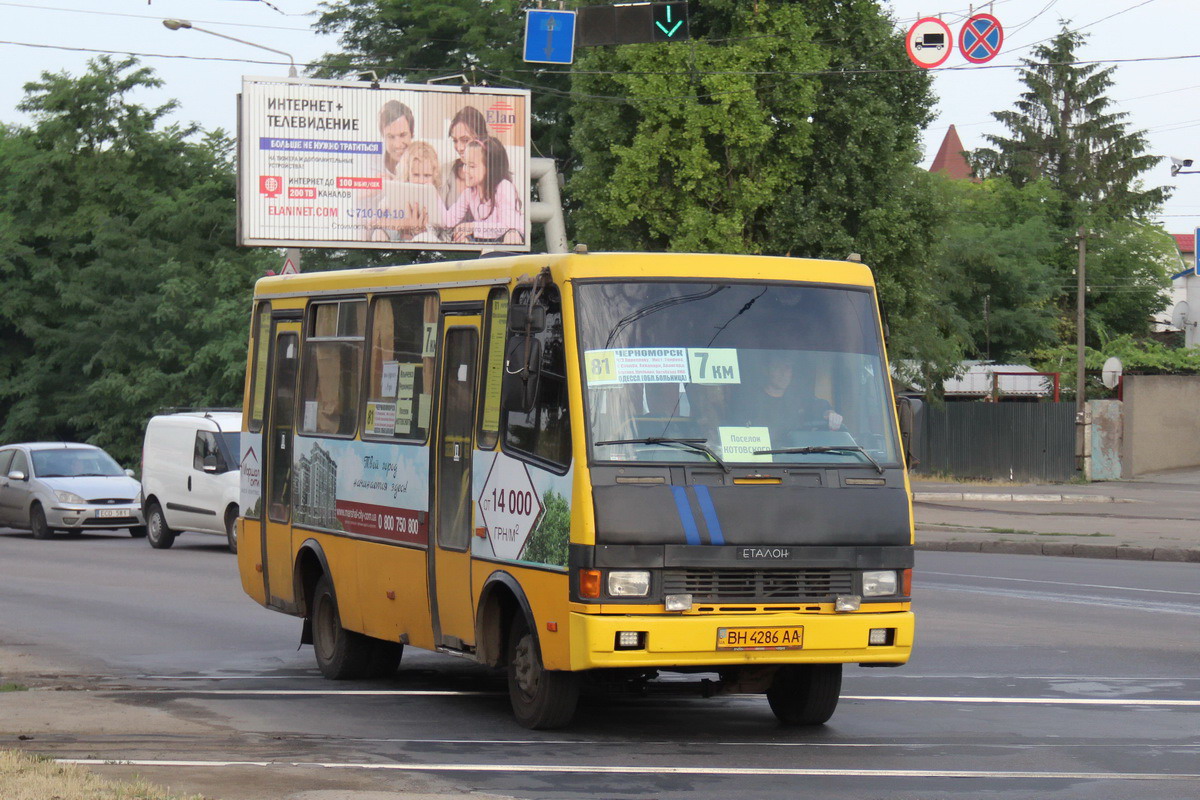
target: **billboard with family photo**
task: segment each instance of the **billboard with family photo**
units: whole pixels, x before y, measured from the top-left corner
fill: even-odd
[[[529,92],[515,89],[362,83],[286,78],[243,78],[239,120],[239,245],[396,249],[477,250],[496,247],[516,251],[529,251]]]

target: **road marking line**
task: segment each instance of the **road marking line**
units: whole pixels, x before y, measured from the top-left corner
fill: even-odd
[[[339,737],[337,741],[366,742],[413,745],[433,745],[460,744],[480,746],[560,746],[564,745],[613,746],[626,746],[628,741],[577,739],[557,740],[432,739],[352,737]],[[923,750],[946,747],[945,741],[915,742],[859,742],[753,741],[706,741],[704,745],[723,747],[855,749]],[[1111,744],[1084,742],[1029,743],[1011,744],[971,743],[970,748],[1012,751],[1039,749],[1159,749],[1163,746],[1158,741],[1137,743],[1125,741]],[[643,740],[638,743],[641,747],[658,746],[672,747],[681,744],[676,740]],[[1171,744],[1171,750],[1189,750],[1200,749],[1200,744]]]
[[[198,689],[149,687],[145,688],[127,687],[122,689],[110,688],[66,690],[89,692],[119,692],[153,694],[253,696],[356,696],[360,697],[409,696],[497,696],[505,693],[500,691],[460,690],[399,690],[235,689]],[[843,695],[842,700],[908,702],[1038,705],[1150,706],[1171,707],[1200,707],[1200,699],[1151,699],[1043,697],[917,696]],[[734,695],[727,699],[746,699],[757,695]]]
[[[934,696],[865,696],[843,695],[841,700],[854,700],[906,702],[956,703],[1043,705],[1146,706],[1200,707],[1200,700],[1091,698],[1009,698]]]
[[[917,570],[916,575],[929,575],[958,578],[970,578],[1001,581],[1044,584],[1070,587],[1093,588],[1132,592],[1137,593],[1157,593],[1200,597],[1200,592],[1193,592],[1133,587],[1129,587],[1045,580],[953,573],[936,572]]]
[[[153,760],[146,759],[55,759],[56,763],[83,766],[194,767],[232,767],[236,766],[347,769],[418,772],[625,774],[723,775],[738,776],[884,777],[895,778],[967,778],[1089,780],[1170,781],[1200,779],[1200,774],[1182,773],[1178,774],[1078,772],[854,769],[640,766],[505,764],[413,764],[346,762],[234,761]]]

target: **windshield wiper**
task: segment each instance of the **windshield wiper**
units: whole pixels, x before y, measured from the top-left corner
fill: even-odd
[[[708,456],[715,462],[727,473],[731,472],[730,467],[718,456],[714,450],[707,445],[707,438],[678,438],[656,437],[613,440],[594,442],[595,446],[602,446],[626,444],[643,444],[677,446],[689,450],[702,453]]]
[[[755,451],[754,455],[797,454],[831,453],[838,452],[853,452],[860,453],[872,464],[879,474],[884,474],[884,469],[863,447],[855,445],[833,445],[829,446],[811,446],[774,449]]]

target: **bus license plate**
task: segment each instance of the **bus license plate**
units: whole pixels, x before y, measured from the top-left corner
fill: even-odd
[[[756,627],[718,628],[717,650],[768,650],[799,649],[803,648],[803,626],[794,627]]]
[[[110,508],[108,509],[98,509],[95,515],[99,518],[117,518],[129,516],[131,512],[129,509],[121,508]]]

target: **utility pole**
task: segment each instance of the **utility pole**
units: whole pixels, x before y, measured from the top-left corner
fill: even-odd
[[[1083,472],[1085,466],[1086,402],[1085,373],[1086,364],[1085,353],[1085,307],[1086,285],[1086,247],[1088,230],[1083,225],[1078,228],[1078,243],[1079,259],[1077,273],[1076,331],[1077,335],[1076,396],[1076,457],[1077,468]]]

